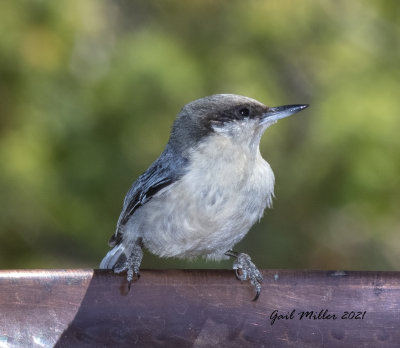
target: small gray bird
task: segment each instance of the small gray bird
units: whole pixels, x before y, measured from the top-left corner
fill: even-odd
[[[256,290],[255,301],[259,296],[263,277],[248,255],[232,251],[233,246],[239,242],[262,216],[266,207],[271,207],[274,194],[274,175],[269,164],[262,158],[259,148],[260,139],[265,130],[280,119],[289,116],[306,108],[307,104],[269,107],[251,98],[230,94],[218,94],[196,100],[184,106],[174,122],[169,140],[162,154],[133,184],[126,196],[116,229],[109,242],[111,249],[100,263],[100,268],[111,269],[116,273],[127,271],[129,286],[134,278],[138,278],[144,247],[158,256],[192,259],[200,256],[209,259],[218,260],[235,257],[233,267],[239,280],[249,280]]]

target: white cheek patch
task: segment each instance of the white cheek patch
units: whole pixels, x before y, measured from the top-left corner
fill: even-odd
[[[213,125],[212,128],[215,133],[234,139],[234,141],[238,143],[243,142],[248,143],[254,136],[259,125],[259,119],[252,120],[254,119],[245,119],[241,121],[235,120],[225,123],[221,125]]]

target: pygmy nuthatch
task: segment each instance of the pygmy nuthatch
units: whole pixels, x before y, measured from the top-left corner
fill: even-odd
[[[233,267],[239,280],[249,280],[256,290],[255,300],[259,296],[263,277],[248,255],[232,251],[233,246],[241,240],[253,225],[262,217],[264,209],[271,206],[274,189],[274,174],[269,165],[261,156],[259,148],[260,139],[265,130],[280,119],[289,116],[306,108],[307,104],[269,107],[251,98],[230,94],[217,94],[194,101],[184,106],[174,122],[169,140],[162,154],[133,184],[126,196],[116,229],[109,243],[111,249],[100,263],[100,268],[111,269],[116,273],[126,271],[129,283],[138,276],[143,254],[142,247],[161,257],[195,258],[199,256],[219,261],[230,256],[236,258]]]

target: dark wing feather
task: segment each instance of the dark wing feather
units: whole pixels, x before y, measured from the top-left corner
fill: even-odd
[[[109,241],[109,245],[112,247],[120,243],[122,239],[123,232],[123,228],[137,209],[148,201],[158,192],[162,189],[170,185],[179,179],[183,175],[187,163],[187,159],[176,153],[172,148],[167,145],[166,149],[158,159],[135,181],[125,197],[123,208],[118,221],[116,231]]]

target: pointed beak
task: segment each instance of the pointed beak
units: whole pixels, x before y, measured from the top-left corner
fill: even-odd
[[[268,111],[262,115],[262,122],[264,123],[274,122],[278,120],[292,115],[300,111],[301,111],[309,106],[308,104],[298,104],[294,105],[288,105],[268,108]]]

